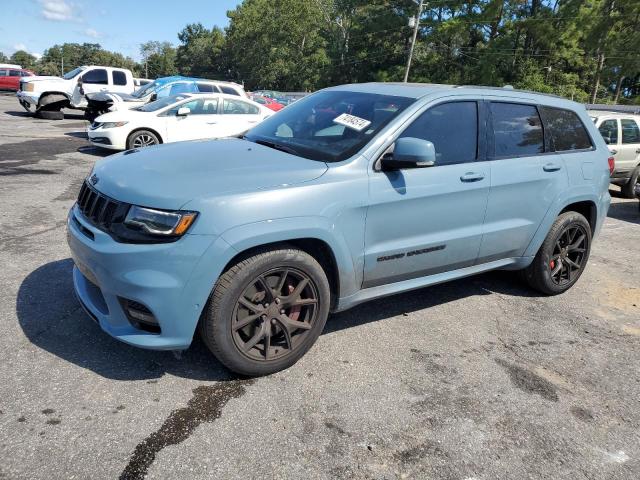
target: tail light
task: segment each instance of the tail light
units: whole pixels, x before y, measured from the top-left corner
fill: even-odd
[[[612,156],[611,155],[608,159],[608,163],[609,167],[610,177],[613,173],[615,168],[615,158]]]

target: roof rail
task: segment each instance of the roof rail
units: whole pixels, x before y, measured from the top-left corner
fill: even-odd
[[[471,88],[492,90],[499,91],[504,91],[506,90],[514,92],[525,93],[552,97],[566,99],[566,98],[559,95],[534,91],[521,89],[516,89],[510,85],[506,85],[502,87],[492,86],[465,85],[464,85],[457,85],[453,88]]]

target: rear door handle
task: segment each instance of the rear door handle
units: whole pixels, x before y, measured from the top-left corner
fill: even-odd
[[[479,181],[485,178],[485,175],[482,173],[472,172],[468,172],[463,175],[459,179],[463,182],[474,182]]]
[[[558,164],[553,163],[549,163],[543,166],[543,170],[547,172],[553,172],[557,171],[561,169],[561,166]]]

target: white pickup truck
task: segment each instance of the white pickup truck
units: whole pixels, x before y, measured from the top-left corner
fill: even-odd
[[[126,69],[101,66],[82,66],[66,73],[63,77],[41,76],[24,77],[20,83],[20,88],[17,94],[20,104],[28,111],[34,106],[37,115],[43,118],[56,119],[63,119],[62,108],[85,109],[88,104],[84,94],[105,91],[119,92],[129,94],[133,92],[135,88],[133,75],[130,70]]]

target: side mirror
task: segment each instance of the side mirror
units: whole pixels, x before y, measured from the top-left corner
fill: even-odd
[[[149,102],[152,102],[157,100],[158,98],[157,93],[153,93],[150,97]]]
[[[422,168],[434,166],[436,162],[436,153],[435,148],[432,142],[421,139],[408,137],[398,139],[395,143],[393,152],[384,156],[381,160],[381,168],[385,171],[414,168]]]
[[[177,116],[186,116],[190,114],[191,112],[191,110],[187,107],[180,107],[177,112]]]
[[[613,143],[611,137],[605,136],[603,136],[603,138],[606,144],[609,145],[609,144]]]
[[[83,81],[83,80],[82,76],[78,76],[77,83],[77,84],[82,85]]]

